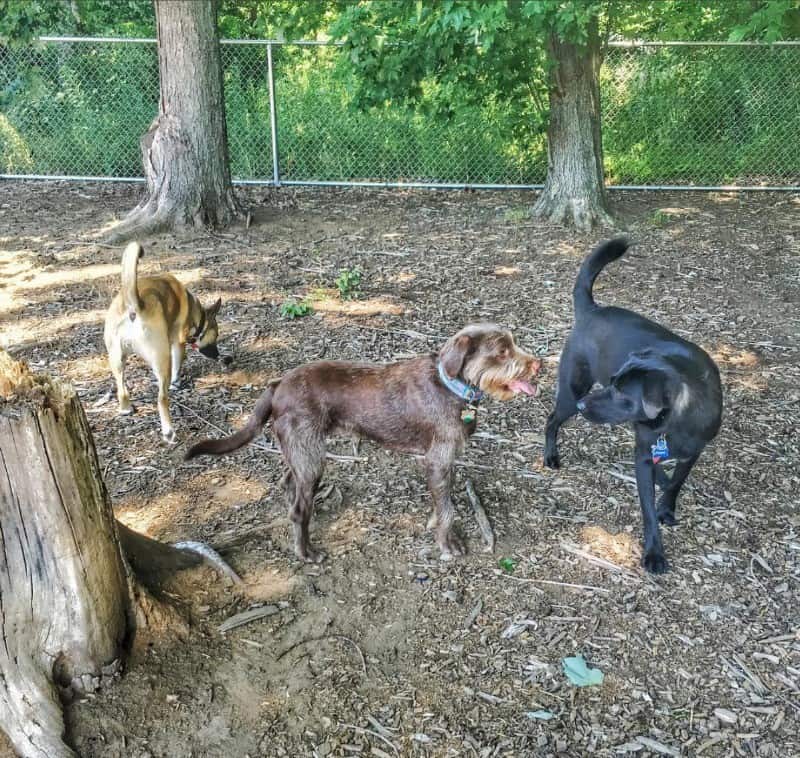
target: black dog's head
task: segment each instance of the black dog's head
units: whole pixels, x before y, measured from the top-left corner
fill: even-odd
[[[577,408],[586,419],[594,423],[615,425],[630,422],[651,422],[667,411],[686,402],[687,386],[681,382],[675,367],[664,357],[648,351],[632,353],[617,373],[612,377],[608,386],[588,394],[577,403]]]

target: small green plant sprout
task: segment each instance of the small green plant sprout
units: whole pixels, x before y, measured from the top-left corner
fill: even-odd
[[[298,302],[294,300],[288,300],[281,304],[279,311],[282,318],[291,320],[296,318],[300,318],[309,315],[313,310],[311,305],[307,302]]]
[[[664,226],[668,222],[670,218],[669,214],[662,210],[658,209],[653,212],[651,217],[651,221],[653,225],[658,226]]]
[[[504,571],[509,574],[513,573],[516,567],[516,561],[512,558],[508,557],[504,557],[498,561],[500,568]]]
[[[334,282],[339,292],[341,299],[346,300],[355,299],[358,295],[358,291],[360,288],[362,274],[360,270],[356,268],[354,269],[346,269],[341,272]]]
[[[504,220],[509,223],[521,223],[530,220],[531,216],[530,209],[525,207],[518,207],[507,209],[504,214]]]

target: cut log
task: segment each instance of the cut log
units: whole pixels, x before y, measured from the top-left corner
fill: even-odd
[[[96,690],[104,677],[115,675],[133,632],[147,626],[179,633],[186,627],[171,605],[159,602],[139,580],[124,557],[88,422],[73,388],[32,372],[0,350],[0,725],[22,758],[58,758],[76,755],[65,742],[61,697]],[[125,543],[133,554],[133,564],[157,556],[160,569],[171,571],[200,563],[201,558],[124,530]]]
[[[2,353],[0,357],[0,723],[21,756],[73,756],[73,751],[62,742],[64,727],[57,686],[82,691],[94,689],[104,673],[118,661],[128,630],[126,573],[116,536],[112,511],[100,473],[90,429],[78,398],[71,389],[34,374]]]

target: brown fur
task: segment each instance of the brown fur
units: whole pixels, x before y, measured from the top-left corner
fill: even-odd
[[[269,418],[287,466],[285,483],[295,535],[295,553],[304,561],[322,560],[310,545],[308,528],[312,512],[314,494],[323,472],[327,436],[338,433],[354,434],[373,440],[387,448],[421,456],[435,508],[429,526],[436,527],[436,537],[444,559],[464,552],[460,539],[451,530],[454,514],[450,491],[452,465],[475,428],[475,421],[463,422],[462,412],[467,404],[444,385],[437,373],[437,360],[441,361],[448,375],[463,379],[497,399],[506,400],[516,394],[508,383],[532,378],[540,371],[541,361],[517,348],[510,332],[492,324],[474,324],[462,330],[445,344],[439,353],[387,365],[332,361],[315,362],[293,369],[265,389],[244,429],[224,439],[200,441],[187,452],[187,460],[201,454],[223,454],[236,450],[254,439]]]
[[[163,438],[170,443],[176,442],[169,411],[168,389],[179,382],[180,369],[185,357],[185,347],[202,324],[203,336],[195,343],[198,349],[216,353],[218,330],[216,317],[221,301],[206,309],[173,275],[167,274],[138,278],[138,260],[143,254],[142,246],[137,242],[131,242],[123,253],[121,290],[110,304],[106,317],[104,335],[111,371],[116,381],[119,412],[124,415],[133,412],[124,378],[125,360],[132,353],[139,355],[152,369],[159,384],[158,405]]]

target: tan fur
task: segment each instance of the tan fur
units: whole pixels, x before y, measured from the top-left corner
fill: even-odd
[[[116,381],[119,412],[124,415],[133,412],[124,379],[125,360],[132,352],[138,355],[152,368],[158,383],[158,407],[163,438],[170,443],[176,442],[170,415],[168,393],[170,384],[178,383],[181,366],[185,357],[185,346],[189,338],[203,321],[204,313],[206,323],[205,334],[197,344],[200,348],[215,345],[218,334],[216,317],[220,302],[207,309],[170,273],[138,278],[138,260],[143,254],[142,246],[137,242],[131,242],[123,252],[121,290],[110,304],[105,321],[104,337],[111,371]]]

